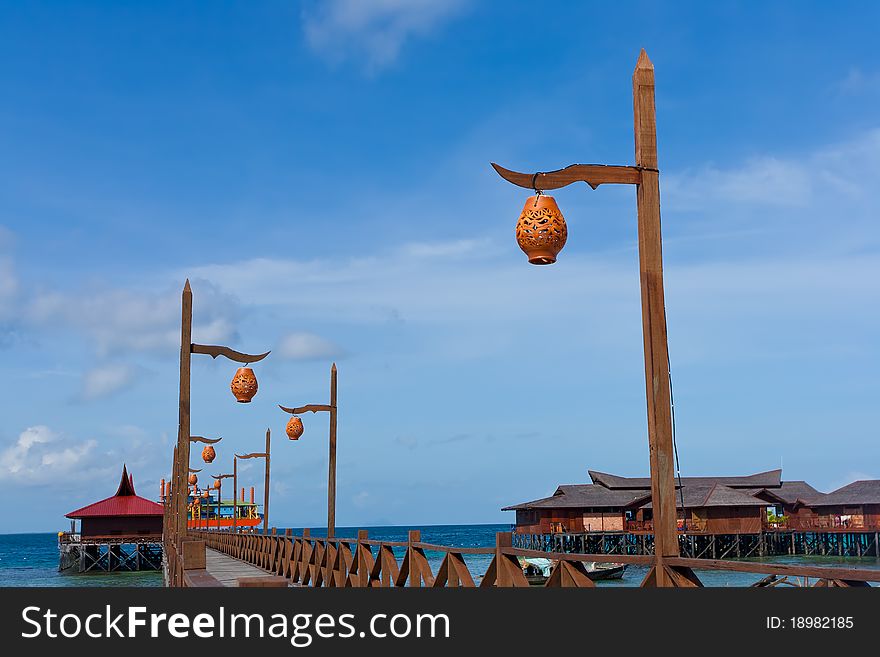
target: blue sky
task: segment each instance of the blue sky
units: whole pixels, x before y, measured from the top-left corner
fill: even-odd
[[[876,193],[880,161],[880,74],[873,47],[880,10],[865,2],[836,8],[826,3],[552,3],[403,0],[329,0],[319,3],[1,3],[0,33],[0,340],[6,385],[0,399],[0,495],[25,503],[5,519],[5,532],[63,529],[63,513],[113,492],[123,460],[130,465],[139,493],[154,497],[169,467],[176,426],[180,288],[189,276],[195,294],[195,341],[274,353],[256,368],[261,388],[252,405],[235,404],[228,389],[234,365],[194,357],[192,433],[223,436],[211,473],[231,472],[231,453],[259,448],[266,426],[274,429],[272,525],[319,526],[326,520],[326,417],[308,415],[304,439],[290,444],[282,433],[287,417],[274,406],[326,402],[330,362],[339,365],[339,525],[408,524],[510,521],[500,507],[551,493],[557,484],[585,482],[587,468],[643,476],[648,465],[633,189],[574,185],[554,194],[569,223],[569,241],[555,267],[532,268],[514,243],[514,225],[527,193],[496,178],[489,160],[520,170],[549,170],[575,162],[632,163],[631,73],[642,46],[655,63],[668,321],[681,463],[684,475],[748,473],[783,466],[785,479],[806,479],[823,490],[880,474],[876,370],[880,364],[880,233]],[[242,475],[244,486],[262,481],[255,461]]]

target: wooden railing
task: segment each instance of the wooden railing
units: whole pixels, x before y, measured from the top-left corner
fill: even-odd
[[[769,531],[779,530],[784,531],[830,531],[834,532],[859,531],[880,531],[880,525],[867,523],[861,516],[844,521],[830,517],[824,516],[805,518],[790,517],[784,520],[765,524],[764,530]]]
[[[225,531],[190,531],[190,538],[204,541],[208,547],[261,568],[295,586],[338,587],[529,587],[517,557],[551,559],[554,565],[545,587],[595,587],[588,575],[583,562],[613,562],[656,566],[655,556],[556,553],[512,547],[511,533],[497,532],[495,547],[468,548],[424,543],[418,530],[409,531],[407,541],[370,540],[366,531],[359,531],[357,538],[335,538],[313,537],[307,529],[298,537],[289,530],[280,535],[274,528],[270,533],[236,533]],[[782,565],[701,559],[665,558],[662,565],[678,586],[700,586],[690,569],[733,571],[792,577],[815,578],[819,586],[864,586],[868,582],[880,582],[880,570]],[[482,576],[475,577],[465,562],[465,555],[491,555],[491,560]],[[199,583],[188,576],[180,578],[184,586],[216,585],[209,576]],[[441,553],[442,559],[436,573],[431,570],[427,553]],[[650,573],[641,586],[653,586]]]
[[[705,520],[698,520],[690,519],[686,521],[679,519],[677,522],[677,531],[682,533],[691,532],[705,533],[707,530],[707,524]],[[653,533],[654,529],[652,520],[636,521],[638,520],[626,520],[624,529],[628,532],[639,533],[644,532],[649,533]]]

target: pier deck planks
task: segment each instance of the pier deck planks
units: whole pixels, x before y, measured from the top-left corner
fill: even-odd
[[[238,577],[264,577],[272,573],[229,556],[210,548],[206,548],[206,571],[228,588],[238,586],[237,581]]]

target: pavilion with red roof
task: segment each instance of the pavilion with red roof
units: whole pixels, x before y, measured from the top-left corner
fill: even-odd
[[[114,495],[66,514],[67,518],[81,520],[80,534],[82,538],[107,538],[118,539],[124,537],[140,538],[161,537],[163,529],[163,509],[162,505],[137,495],[134,488],[133,479],[124,464],[119,488]]]

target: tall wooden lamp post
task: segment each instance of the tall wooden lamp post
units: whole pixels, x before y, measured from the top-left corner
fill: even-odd
[[[192,343],[193,296],[188,278],[182,292],[182,306],[179,397],[179,425],[176,457],[178,464],[173,488],[176,493],[175,498],[177,527],[175,533],[178,541],[187,536],[187,511],[188,477],[191,436],[190,431],[190,400],[191,362],[192,354],[205,354],[215,358],[223,356],[233,361],[245,364],[255,363],[265,358],[271,352],[255,355],[245,354],[224,346],[204,345]],[[256,380],[253,378],[251,397],[256,393]],[[236,378],[232,384],[236,386]]]
[[[572,165],[560,170],[544,173],[517,173],[492,164],[501,177],[516,185],[535,190],[536,195],[528,200],[517,226],[517,240],[533,264],[552,264],[567,238],[567,228],[553,199],[542,195],[543,191],[564,187],[575,182],[585,182],[594,190],[601,184],[632,184],[636,186],[639,260],[647,401],[647,410],[651,484],[654,516],[655,562],[642,584],[646,586],[700,586],[699,581],[690,569],[666,565],[663,559],[679,556],[676,515],[673,447],[667,335],[664,298],[654,87],[654,67],[642,49],[633,76],[635,166]]]
[[[336,455],[337,433],[337,368],[334,362],[331,367],[330,388],[330,404],[312,404],[299,407],[287,407],[280,405],[281,410],[295,416],[307,412],[328,412],[330,417],[329,430],[329,462],[328,485],[328,514],[327,537],[333,539],[335,532],[336,486]],[[303,431],[300,422],[300,429],[296,439]]]
[[[218,532],[221,528],[220,519],[221,519],[222,491],[222,480],[226,478],[231,478],[235,476],[232,474],[222,474],[218,475],[211,475],[216,481],[216,486],[218,498],[217,505],[217,522],[216,524]]]
[[[268,532],[268,518],[269,502],[270,480],[270,461],[271,439],[271,431],[267,427],[266,434],[265,452],[261,453],[251,453],[243,455],[234,454],[236,459],[265,458],[264,498],[263,517],[263,530],[264,534]]]
[[[205,452],[202,453],[206,463],[213,461],[214,457],[213,445],[215,445],[222,441],[222,438],[210,439],[200,436],[190,436],[189,444],[196,443],[203,443],[207,445],[206,450],[210,449],[211,454],[209,459],[205,456]],[[201,469],[194,469],[190,467],[187,471],[191,474],[201,472]],[[207,521],[206,523],[206,529],[207,527]]]

